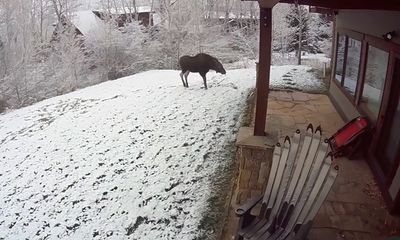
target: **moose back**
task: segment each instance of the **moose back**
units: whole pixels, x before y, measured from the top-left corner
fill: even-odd
[[[180,74],[181,79],[184,87],[189,87],[187,78],[190,72],[198,72],[202,76],[204,84],[205,89],[207,89],[206,75],[209,70],[214,70],[219,73],[226,74],[226,72],[222,64],[214,57],[204,53],[200,53],[192,57],[187,55],[183,56],[179,59],[179,63],[182,71]]]

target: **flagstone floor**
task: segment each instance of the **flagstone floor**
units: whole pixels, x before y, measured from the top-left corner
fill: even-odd
[[[327,240],[362,240],[383,239],[396,233],[400,236],[400,218],[389,215],[370,169],[364,160],[349,160],[345,158],[340,158],[336,160],[340,168],[338,177],[328,197],[315,219],[314,224],[309,236],[310,240],[322,239]],[[282,139],[287,135],[292,135],[297,128],[305,129],[309,122],[316,126],[321,125],[324,137],[331,137],[344,123],[332,104],[328,96],[321,94],[310,94],[298,92],[272,91],[269,96],[267,123],[267,132],[277,136]],[[232,239],[237,227],[237,220],[232,211],[236,206],[232,202],[228,222],[222,240]]]

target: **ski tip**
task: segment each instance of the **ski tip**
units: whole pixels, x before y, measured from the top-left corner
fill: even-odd
[[[320,132],[318,133],[322,134],[322,129],[320,125],[316,128],[315,133]]]
[[[290,137],[288,136],[286,136],[284,142],[286,143],[287,141],[290,145],[291,144]]]
[[[313,125],[310,123],[307,127],[307,132],[310,128],[312,132],[313,130]]]

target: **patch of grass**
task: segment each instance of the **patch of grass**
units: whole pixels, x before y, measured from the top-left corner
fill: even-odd
[[[236,147],[234,142],[230,142],[224,149],[220,157],[225,164],[222,164],[212,176],[213,182],[213,186],[210,197],[207,202],[207,209],[200,222],[199,229],[201,233],[195,240],[204,240],[219,239],[221,233],[227,216],[227,211],[230,201],[230,199],[237,173],[237,164],[235,160],[236,156]]]
[[[7,108],[8,105],[7,104],[6,100],[0,99],[0,113],[4,112]]]
[[[210,197],[207,202],[207,209],[200,222],[199,230],[200,234],[194,240],[207,240],[220,239],[228,213],[229,206],[231,199],[233,190],[238,173],[238,163],[236,160],[236,150],[235,139],[225,144],[225,146],[220,151],[211,154],[210,158],[215,160],[221,163],[221,165],[216,171],[211,178],[213,180],[212,184],[213,184]],[[255,102],[254,101],[254,90],[248,92],[246,104],[243,112],[240,117],[236,115],[235,119],[239,119],[235,128],[242,126],[250,126],[252,120]]]
[[[147,222],[148,221],[147,217],[143,217],[139,216],[138,218],[137,216],[136,222],[131,224],[130,226],[126,228],[126,235],[129,236],[135,232],[138,227],[142,224]]]
[[[253,116],[255,105],[256,94],[255,89],[252,90],[248,92],[246,103],[246,107],[244,111],[244,115],[242,121],[242,126],[248,127],[252,125],[251,124],[253,120]]]

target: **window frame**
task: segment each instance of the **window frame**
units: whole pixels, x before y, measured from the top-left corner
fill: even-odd
[[[363,39],[357,39],[352,37],[348,35],[346,35],[346,53],[345,57],[346,57],[344,66],[345,68],[343,72],[342,83],[342,87],[343,87],[345,91],[355,104],[357,101],[357,91],[360,79],[361,65],[362,61],[361,56],[362,58],[363,43]],[[356,86],[354,91],[354,95],[352,95],[349,91],[345,89],[344,85],[346,80],[346,76],[347,62],[348,52],[349,38],[360,42],[361,44],[360,48],[360,52],[358,66],[358,71],[357,75]]]
[[[384,171],[380,163],[381,159],[374,154],[377,150],[378,143],[381,139],[386,137],[384,130],[386,122],[393,117],[388,111],[389,106],[392,95],[392,89],[394,82],[394,75],[396,58],[400,60],[400,41],[386,41],[382,38],[360,33],[362,37],[361,55],[360,64],[359,76],[356,89],[356,96],[355,100],[350,100],[350,102],[358,112],[368,118],[371,124],[371,131],[368,137],[368,149],[365,155],[366,159],[370,165],[373,173],[374,174],[385,201],[390,210],[400,212],[400,192],[398,192],[396,197],[393,199],[388,190],[395,175],[398,167],[400,167],[400,158],[394,163],[394,167],[390,173]],[[384,83],[382,90],[382,97],[378,114],[378,118],[372,121],[371,117],[364,110],[360,103],[364,88],[368,56],[368,51],[370,45],[381,50],[388,52],[389,56]],[[331,77],[331,82],[335,82],[338,87],[344,96],[348,97],[347,90],[340,86],[340,83]],[[336,69],[337,55],[334,55],[332,61],[335,72]],[[350,30],[336,29],[339,32],[353,32]],[[336,49],[332,52],[336,54]],[[330,75],[334,77],[336,75]]]
[[[335,60],[335,64],[334,75],[335,83],[341,87],[342,87],[344,82],[344,78],[346,66],[347,53],[348,39],[347,35],[337,32],[336,37],[336,45]],[[339,44],[339,40],[340,36],[344,36],[345,38],[345,43],[343,57],[343,62],[341,79],[340,80],[336,78],[336,69],[338,65],[337,63],[338,58]]]
[[[334,61],[333,77],[332,82],[334,82],[343,94],[359,112],[365,116],[370,120],[373,125],[377,122],[368,113],[365,108],[361,106],[361,100],[364,88],[365,77],[367,64],[368,54],[368,49],[370,45],[381,50],[385,51],[389,53],[389,58],[383,90],[385,92],[388,87],[389,76],[391,61],[393,55],[399,52],[399,44],[384,40],[380,38],[348,29],[341,28],[337,28],[335,36],[336,37]],[[359,71],[358,76],[355,95],[353,97],[349,91],[344,88],[345,74],[347,62],[348,42],[349,37],[361,42],[361,47]],[[336,79],[337,53],[338,51],[338,40],[340,35],[344,35],[346,38],[344,65],[343,67],[342,78],[339,83]],[[383,93],[382,101],[378,115],[379,117],[382,109],[386,108],[384,104],[386,96]]]
[[[383,108],[386,89],[387,89],[389,78],[389,70],[391,59],[391,52],[380,44],[373,41],[369,41],[366,39],[365,43],[366,41],[365,55],[363,71],[364,71],[363,77],[360,82],[359,90],[358,95],[357,104],[356,106],[359,111],[369,119],[372,123],[376,124],[376,123],[381,115],[381,112]],[[388,60],[386,68],[386,72],[384,81],[382,89],[382,97],[381,99],[379,109],[376,118],[370,115],[370,111],[363,105],[361,103],[362,96],[363,96],[365,80],[365,76],[367,68],[368,60],[368,51],[370,46],[388,53]]]
[[[348,29],[338,28],[336,33],[335,56],[334,61],[335,65],[333,78],[335,83],[341,91],[352,104],[357,108],[358,102],[358,92],[362,74],[361,73],[363,60],[364,46],[364,34]],[[358,74],[355,92],[354,97],[350,92],[344,88],[344,84],[346,75],[347,62],[348,48],[349,38],[362,42],[361,43],[360,60],[358,70]],[[336,78],[337,57],[338,55],[339,36],[345,36],[345,43],[344,60],[342,73],[342,77],[339,82]]]

